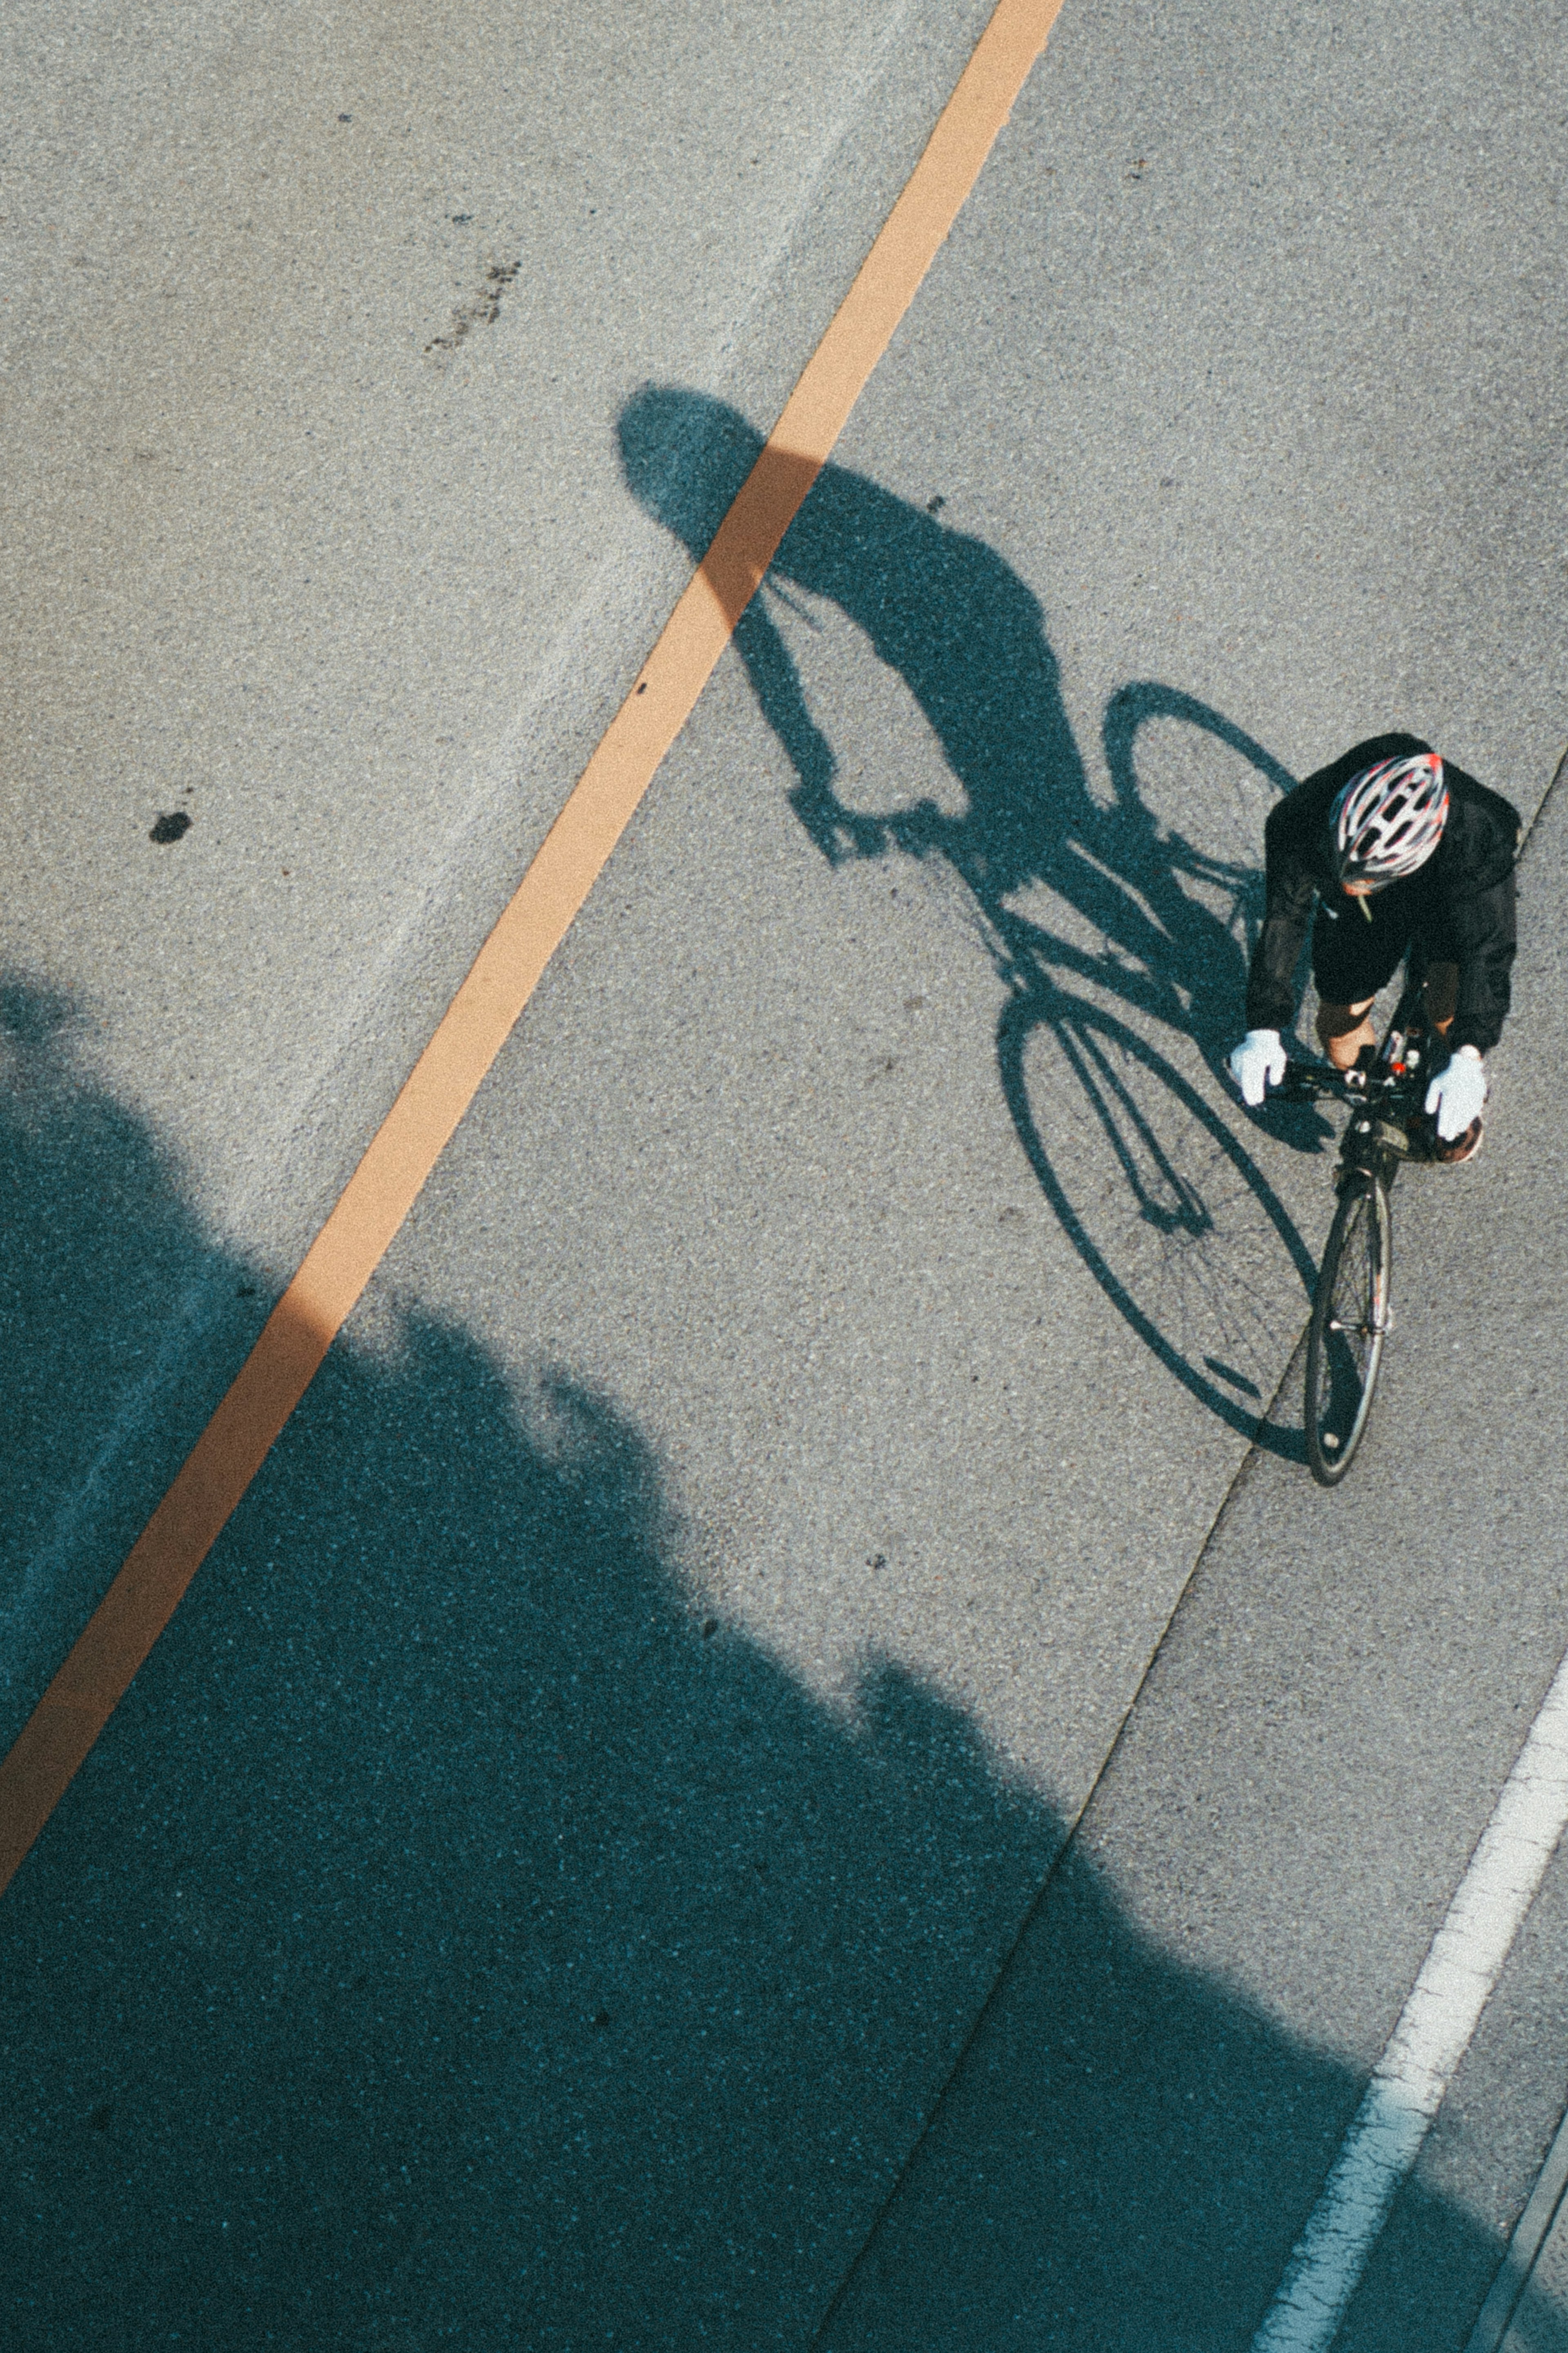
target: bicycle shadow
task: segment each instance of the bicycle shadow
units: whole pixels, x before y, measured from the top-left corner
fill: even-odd
[[[1195,698],[1153,682],[1131,683],[1111,699],[1102,727],[1112,802],[1096,801],[1067,711],[1039,599],[993,549],[862,477],[832,464],[823,468],[734,634],[759,705],[795,768],[795,811],[830,865],[900,854],[957,877],[1006,997],[995,1033],[999,1082],[1022,1147],[1062,1227],[1109,1299],[1166,1369],[1223,1422],[1300,1460],[1301,1435],[1259,1423],[1283,1331],[1261,1326],[1247,1285],[1276,1291],[1279,1246],[1310,1297],[1315,1265],[1283,1201],[1247,1146],[1221,1078],[1261,906],[1256,843],[1266,802],[1296,780],[1255,738]],[[838,753],[814,712],[784,627],[814,621],[790,591],[839,610],[907,686],[963,796],[955,811],[927,792],[908,806],[866,809],[846,795]],[[628,402],[618,422],[622,461],[631,492],[701,561],[723,514],[764,444],[737,411],[704,396],[649,385]],[[1206,806],[1201,781],[1189,774],[1157,811],[1139,776],[1139,743],[1153,728],[1218,746],[1258,788],[1242,855],[1206,847],[1185,818]],[[1327,1125],[1310,1112],[1270,1114],[1267,1132],[1304,1150],[1319,1150]],[[1152,1024],[1197,1047],[1208,1092],[1147,1033]],[[1120,1170],[1126,1193],[1108,1202],[1105,1167]],[[1070,1096],[1071,1118],[1049,1117]]]
[[[888,1659],[870,1660],[851,1716],[825,1706],[741,1630],[706,1614],[701,1538],[684,1520],[656,1451],[611,1400],[559,1363],[509,1377],[470,1332],[411,1307],[342,1337],[4,1901],[0,2265],[16,2353],[121,2353],[127,2345],[577,2348],[805,2345],[863,2248],[1065,1838],[1049,1799],[1002,1778],[965,1713]],[[1044,2344],[1154,2353],[1195,2344],[1243,2352],[1363,2087],[1353,2069],[1301,2042],[1140,1928],[1095,1858],[1068,1848],[1021,1957],[1032,2039],[980,2129],[998,2164],[977,2234],[972,2200],[858,2284],[834,2318],[834,2344],[1014,2345],[1022,2305]],[[137,1381],[142,1350],[195,1271],[231,1296],[266,1282],[209,1231],[143,1124],[72,1066],[70,1008],[18,985],[0,1006],[0,1184],[12,1210],[0,1303],[0,1412],[50,1448],[32,1471],[30,1527],[58,1515]],[[1489,2229],[1413,2184],[1393,2306],[1409,2343],[1440,2342],[1453,2311],[1478,2308],[1500,2253]]]

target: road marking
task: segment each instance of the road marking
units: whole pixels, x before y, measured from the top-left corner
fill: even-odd
[[[1319,2200],[1292,2253],[1282,2284],[1252,2344],[1252,2353],[1327,2353],[1395,2197],[1419,2151],[1568,1821],[1568,1661],[1563,1659],[1356,2113]]]
[[[291,1415],[464,1114],[697,701],[743,611],[959,213],[1049,33],[1063,0],[1000,0],[911,174],[643,670],[246,1362],[0,1768],[0,1892],[8,1884]]]

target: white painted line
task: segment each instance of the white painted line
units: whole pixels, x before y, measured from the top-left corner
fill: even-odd
[[[1252,2353],[1327,2353],[1398,2190],[1419,2151],[1568,1820],[1568,1662],[1563,1659],[1354,2117],[1321,2194],[1292,2253],[1283,2281],[1252,2343]]]

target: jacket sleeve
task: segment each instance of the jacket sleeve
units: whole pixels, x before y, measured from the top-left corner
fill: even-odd
[[[1295,1016],[1294,976],[1312,912],[1317,885],[1294,839],[1289,798],[1271,809],[1265,831],[1266,862],[1266,902],[1264,922],[1252,955],[1246,995],[1246,1016],[1248,1029],[1284,1029]]]
[[[1458,952],[1458,992],[1456,1016],[1449,1041],[1454,1050],[1468,1043],[1485,1054],[1498,1042],[1510,1003],[1512,966],[1516,950],[1516,883],[1511,870],[1499,881],[1471,895],[1450,902],[1447,917]]]

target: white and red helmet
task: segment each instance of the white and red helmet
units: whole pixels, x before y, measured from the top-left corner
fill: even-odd
[[[1334,798],[1330,819],[1335,865],[1341,882],[1387,882],[1414,872],[1432,855],[1441,839],[1450,806],[1442,761],[1433,753],[1388,759],[1357,774]]]

